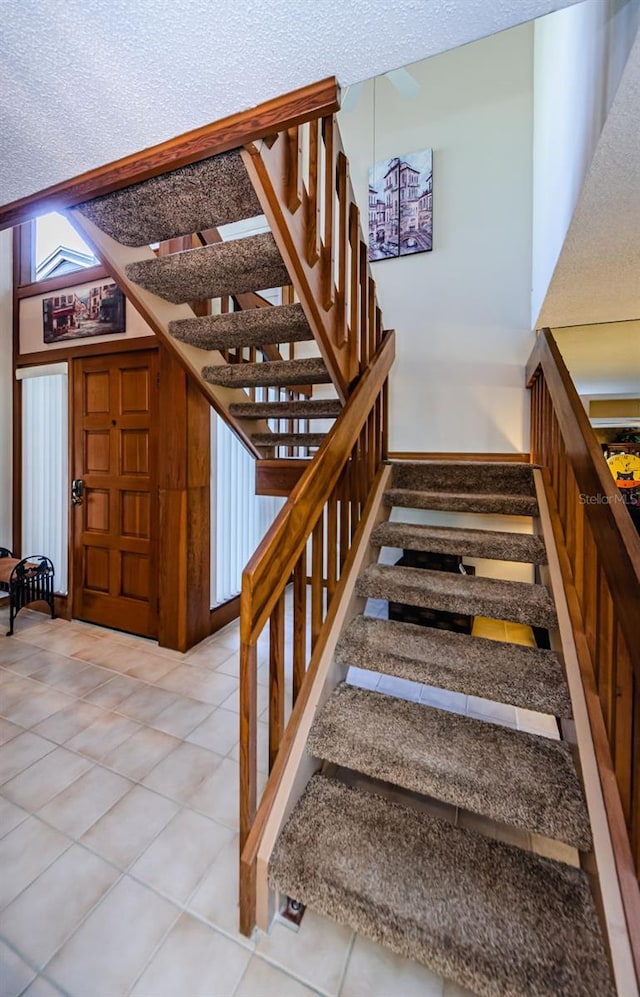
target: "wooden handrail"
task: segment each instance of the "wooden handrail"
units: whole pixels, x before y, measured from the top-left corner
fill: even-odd
[[[269,624],[269,741],[268,762],[270,771],[276,760],[286,728],[286,709],[297,701],[306,681],[308,664],[323,635],[328,613],[333,603],[372,486],[386,453],[386,429],[387,379],[395,356],[395,334],[387,331],[376,345],[374,356],[315,457],[293,489],[291,495],[243,573],[241,599],[240,706],[240,844],[243,849],[257,813],[258,639]],[[241,904],[243,932],[250,933],[255,919],[255,898],[244,893]],[[285,613],[285,591],[292,581],[292,614]],[[287,686],[286,658],[290,663],[290,690]],[[253,871],[249,876],[247,889],[252,893]],[[291,639],[285,641],[285,622]]]
[[[527,381],[532,393],[531,432],[531,459],[544,468],[545,488],[573,631],[619,887],[638,979],[640,981],[640,894],[637,887],[640,870],[640,649],[637,637],[640,605],[640,540],[597,443],[586,414],[550,329],[541,330],[527,368]]]
[[[337,111],[339,107],[339,88],[334,76],[224,118],[143,150],[11,202],[0,207],[0,229],[16,225],[44,212],[57,211],[151,178],[274,134],[282,130]]]
[[[391,331],[386,333],[382,343],[342,412],[325,438],[315,459],[294,488],[288,500],[243,572],[242,598],[247,609],[251,606],[251,624],[247,613],[244,619],[246,630],[241,633],[242,640],[252,642],[257,639],[307,542],[311,529],[319,517],[357,440],[363,424],[390,371],[395,355],[395,333]]]

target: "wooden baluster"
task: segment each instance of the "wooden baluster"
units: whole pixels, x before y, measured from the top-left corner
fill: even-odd
[[[322,119],[322,134],[325,150],[324,195],[324,229],[322,251],[322,302],[325,310],[329,310],[335,304],[335,290],[334,269],[335,265],[334,250],[334,222],[336,187],[336,170],[334,136],[335,118],[331,115]]]
[[[323,618],[324,576],[324,552],[323,541],[324,531],[323,516],[321,515],[312,532],[311,579],[311,642],[312,650],[314,649],[322,626]]]
[[[303,197],[302,152],[302,131],[300,127],[294,127],[287,130],[287,144],[285,194],[287,205],[291,213],[295,213],[301,206]]]
[[[338,574],[338,493],[336,487],[330,496],[327,507],[327,608],[329,607],[335,591]]]
[[[606,728],[610,743],[614,740],[615,700],[616,673],[615,668],[614,611],[612,600],[605,577],[601,572],[598,578],[598,582],[596,655],[597,661],[598,689]]]
[[[597,669],[598,665],[596,647],[597,610],[598,594],[597,588],[598,566],[598,558],[589,523],[585,520],[584,547],[584,587],[582,611],[586,637],[594,666],[596,681],[598,680]]]
[[[293,703],[295,704],[298,695],[306,672],[307,614],[307,553],[305,549],[298,561],[294,570],[293,595],[294,604],[293,615]]]
[[[351,469],[351,465],[348,461],[341,475],[339,484],[340,506],[340,572],[342,572],[347,556],[349,548],[350,527],[349,524],[350,506],[349,499],[349,488]]]
[[[351,453],[350,468],[350,489],[349,493],[350,507],[350,522],[349,545],[350,546],[356,531],[359,519],[358,500],[358,467],[359,463],[358,456],[358,444],[357,442]]]
[[[319,123],[318,119],[314,119],[309,124],[309,187],[306,205],[306,257],[310,266],[314,266],[320,258],[321,247],[320,238],[320,199],[319,194],[320,172],[320,155],[321,149]]]
[[[614,765],[627,827],[631,822],[633,785],[634,679],[632,666],[627,645],[619,626],[617,626],[615,636],[616,659],[615,708],[615,724]],[[640,770],[636,769],[636,778],[640,780]],[[636,724],[640,721],[640,716],[636,716]]]
[[[365,242],[361,241],[359,245],[360,261],[359,265],[360,273],[360,331],[359,335],[360,341],[360,367],[361,371],[368,365],[371,355],[370,351],[368,323],[369,303],[368,296],[369,288],[368,265],[368,249]]]
[[[376,317],[376,340],[375,338],[376,349],[380,346],[383,336],[383,332],[382,313],[380,307],[376,305],[376,309],[375,313]]]
[[[337,290],[339,306],[338,327],[337,340],[339,345],[347,342],[348,334],[348,326],[346,312],[347,264],[347,235],[349,208],[347,191],[348,187],[348,166],[346,156],[340,151],[337,158],[338,223],[338,286]]]
[[[636,675],[633,702],[633,725],[636,735],[633,740],[633,754],[632,767],[633,777],[632,782],[631,815],[630,825],[631,833],[631,846],[637,875],[640,875],[640,738],[637,733],[640,728],[640,682]]]
[[[359,367],[359,338],[360,322],[359,317],[360,295],[359,291],[360,277],[360,223],[359,210],[353,201],[349,206],[349,224],[350,264],[350,313],[349,348],[353,365]]]
[[[375,281],[370,277],[368,283],[368,297],[369,301],[368,324],[368,346],[369,356],[373,358],[376,348],[375,318],[376,314],[376,288]]]
[[[276,759],[284,729],[285,683],[284,654],[284,623],[285,609],[284,594],[282,594],[270,616],[269,631],[269,770],[270,772]]]
[[[243,848],[255,817],[257,805],[257,724],[258,720],[257,699],[257,650],[256,643],[249,643],[247,638],[241,640],[240,661],[240,846]]]

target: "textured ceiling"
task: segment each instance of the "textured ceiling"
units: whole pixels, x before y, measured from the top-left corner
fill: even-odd
[[[335,75],[343,86],[404,65],[570,5],[578,0],[270,0],[224,0],[50,0],[9,0],[3,5],[0,68],[0,205],[163,140],[327,76]]]
[[[640,394],[640,321],[623,322],[552,329],[560,350],[578,390],[582,395],[603,395]]]
[[[621,81],[604,126],[589,169],[553,276],[538,321],[539,326],[572,326],[587,323],[616,322],[640,317],[640,34],[630,53]],[[636,378],[640,384],[640,362],[636,368]],[[636,347],[640,353],[640,338]]]

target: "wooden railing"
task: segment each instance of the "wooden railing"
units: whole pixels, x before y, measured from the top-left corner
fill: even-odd
[[[623,902],[638,975],[640,979],[640,897],[637,879],[640,863],[640,539],[607,466],[578,395],[550,330],[540,332],[526,372],[532,393],[531,460],[547,469],[547,490],[572,621],[602,789]]]
[[[303,692],[310,675],[308,667],[316,648],[373,481],[386,454],[387,377],[395,355],[395,335],[388,331],[379,341],[374,340],[375,352],[347,403],[306,472],[298,482],[274,524],[243,573],[241,601],[240,712],[240,841],[243,849],[257,816],[258,772],[271,771],[284,737],[287,715]],[[255,919],[255,868],[257,839],[251,855],[243,855],[241,893],[241,930],[250,935]],[[258,732],[260,669],[267,673],[268,738],[259,758]]]
[[[334,113],[291,127],[263,141],[246,145],[243,158],[297,293],[340,397],[345,402],[354,379],[367,365],[381,333],[381,316],[368,263],[368,249],[360,224],[360,216],[349,177],[348,165]]]

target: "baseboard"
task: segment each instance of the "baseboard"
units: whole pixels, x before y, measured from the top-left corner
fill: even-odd
[[[240,597],[239,595],[211,609],[210,614],[210,635],[217,632],[240,616]]]

